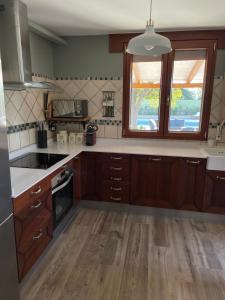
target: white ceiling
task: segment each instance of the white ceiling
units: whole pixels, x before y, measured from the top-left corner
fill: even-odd
[[[37,23],[62,36],[81,35],[88,35],[114,33],[130,32],[143,30],[148,16],[149,0],[37,0],[21,0],[28,5],[28,11],[29,19]],[[225,28],[225,0],[153,0],[153,17],[156,28],[165,30],[172,29],[192,29]]]

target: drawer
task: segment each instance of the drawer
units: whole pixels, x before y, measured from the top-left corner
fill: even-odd
[[[26,253],[27,251],[38,243],[39,239],[42,239],[46,230],[46,228],[48,228],[52,227],[52,216],[51,212],[44,208],[45,209],[42,209],[40,213],[33,218],[31,222],[30,223],[28,218],[22,221],[22,220],[15,218],[14,224],[15,224],[16,245],[17,251],[18,252],[22,253]]]
[[[38,214],[40,210],[44,207],[46,207],[50,210],[52,210],[51,197],[51,189],[50,180],[46,179],[37,184],[17,198],[13,199],[13,205],[14,215],[22,220],[28,217],[32,218],[34,215]]]
[[[126,154],[112,153],[102,153],[101,155],[100,153],[100,158],[108,160],[112,162],[125,162],[129,163],[130,155]]]
[[[110,166],[106,166],[105,168],[102,168],[101,176],[103,177],[103,180],[122,181],[129,181],[130,173],[130,168],[126,168]]]
[[[129,185],[113,184],[110,182],[104,182],[101,190],[100,195],[101,201],[119,202],[128,203],[129,201]]]
[[[20,282],[23,278],[32,267],[44,251],[48,245],[52,238],[52,228],[50,224],[48,228],[43,229],[42,233],[43,233],[41,237],[33,242],[32,245],[26,253],[21,253],[17,252],[18,271],[19,279]]]

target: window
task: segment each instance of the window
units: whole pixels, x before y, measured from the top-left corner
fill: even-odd
[[[171,138],[197,139],[202,140],[206,139],[210,112],[210,106],[212,93],[213,75],[213,70],[215,62],[215,56],[214,41],[198,41],[192,42],[188,41],[182,42],[173,42],[173,53],[159,57],[133,56],[125,53],[124,70],[124,132],[124,136],[133,137],[148,137]]]

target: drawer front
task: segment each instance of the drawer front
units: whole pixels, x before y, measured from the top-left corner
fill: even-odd
[[[43,235],[33,243],[31,248],[25,253],[21,253],[17,252],[18,272],[19,277],[19,281],[21,281],[37,260],[41,255],[48,245],[52,238],[52,229],[51,224],[50,226],[46,228],[42,231]]]
[[[40,210],[44,207],[48,207],[49,210],[51,210],[51,196],[49,200],[49,195],[51,195],[51,191],[50,180],[44,180],[27,191],[17,198],[13,200],[13,203],[14,215],[18,218],[22,220],[28,217],[32,217],[37,214],[38,214]]]
[[[113,182],[129,182],[130,176],[130,160],[128,155],[113,154],[103,154],[98,160],[99,172],[98,174],[99,180],[109,180]]]
[[[129,162],[130,157],[131,156],[127,154],[113,153],[102,153],[100,156],[101,158],[109,160],[112,162],[125,162],[125,161]]]
[[[110,182],[104,182],[101,190],[100,195],[101,201],[119,202],[128,203],[129,201],[129,185],[123,185],[116,183],[116,184],[109,181]]]
[[[42,239],[45,234],[46,228],[50,228],[52,225],[52,214],[48,210],[44,208],[38,215],[34,217],[32,221],[28,223],[29,219],[22,220],[15,218],[15,226],[16,240],[17,252],[23,254],[33,247]]]

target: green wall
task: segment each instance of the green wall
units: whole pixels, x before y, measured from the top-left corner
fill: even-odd
[[[58,45],[54,45],[54,73],[56,77],[117,77],[121,77],[123,73],[123,58],[122,54],[113,54],[109,53],[108,48],[108,36],[82,36],[78,37],[68,37],[64,39],[69,43],[65,46]]]
[[[53,44],[49,41],[43,38],[36,34],[31,32],[30,35],[31,58],[32,68],[32,72],[50,77],[54,77],[53,50]]]
[[[65,38],[68,44],[66,45],[60,45],[54,44],[47,40],[31,32],[30,37],[31,49],[32,71],[35,73],[46,75],[50,77],[77,77],[81,78],[90,77],[122,77],[123,73],[123,56],[121,53],[117,54],[108,53],[108,36],[89,36],[69,37]],[[216,63],[215,76],[223,76],[225,71],[225,49],[217,50],[217,59]]]

